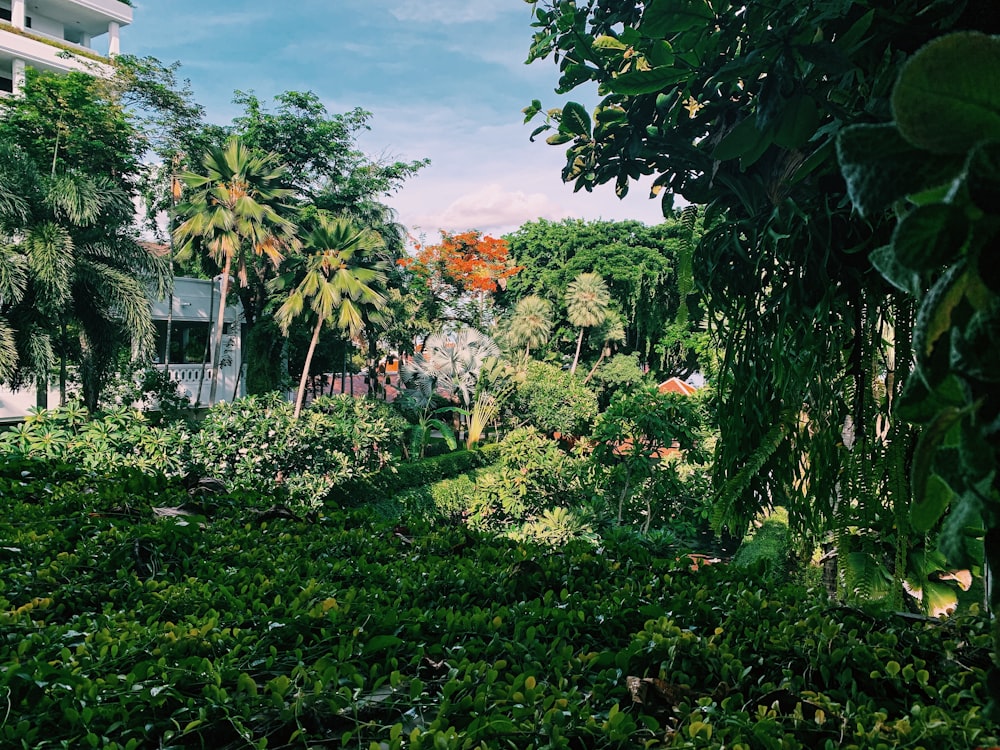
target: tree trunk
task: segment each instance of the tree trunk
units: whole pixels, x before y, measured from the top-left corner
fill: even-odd
[[[324,318],[320,317],[317,322],[306,356],[303,366],[303,371],[301,377],[293,416],[293,420],[299,417],[303,404],[306,386],[308,381],[311,362],[319,337],[324,322]]]
[[[223,267],[220,288],[220,296],[214,344],[213,373],[210,389],[209,406],[215,405],[218,390],[218,386],[221,375],[222,343],[227,295],[228,295],[231,263],[231,257],[227,256]]]
[[[577,367],[581,351],[583,338],[585,329],[581,326],[576,348],[574,359],[570,370],[571,374],[575,374]]]

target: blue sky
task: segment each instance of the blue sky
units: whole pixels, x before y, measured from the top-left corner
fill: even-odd
[[[609,186],[588,195],[560,182],[563,149],[528,140],[533,125],[524,125],[521,109],[537,97],[547,108],[562,103],[553,92],[559,73],[551,60],[524,65],[531,38],[530,5],[517,0],[136,0],[133,24],[122,31],[122,50],[181,64],[180,75],[191,80],[196,100],[205,106],[209,120],[227,124],[238,111],[232,103],[233,90],[252,91],[265,102],[284,90],[314,91],[332,113],[360,107],[373,113],[372,127],[359,144],[370,157],[409,160],[428,158],[433,163],[388,200],[412,233],[435,238],[440,227],[454,232],[473,228],[499,235],[535,218],[637,219],[651,224],[661,220],[658,201],[647,200],[648,184],[637,185],[623,203]]]

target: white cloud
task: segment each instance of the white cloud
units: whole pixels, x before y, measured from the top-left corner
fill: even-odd
[[[439,229],[455,232],[476,229],[495,235],[512,231],[524,223],[542,218],[553,220],[559,220],[569,215],[565,209],[542,192],[529,193],[519,190],[508,190],[498,183],[491,183],[481,186],[453,200],[439,213],[424,214],[413,217],[413,223],[423,231],[432,233]]]

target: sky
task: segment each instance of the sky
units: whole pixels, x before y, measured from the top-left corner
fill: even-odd
[[[134,20],[121,34],[122,52],[180,63],[179,76],[190,80],[195,98],[205,108],[208,121],[227,125],[240,110],[232,102],[234,90],[251,91],[270,104],[279,92],[312,90],[332,114],[360,107],[372,113],[371,128],[359,141],[359,147],[373,159],[412,161],[427,158],[432,162],[386,201],[414,236],[436,239],[439,228],[453,232],[475,229],[497,236],[536,219],[639,220],[652,225],[662,220],[659,200],[648,200],[648,184],[636,184],[623,202],[618,200],[611,186],[576,193],[560,180],[565,148],[528,140],[537,122],[524,124],[521,110],[536,98],[548,109],[566,101],[554,93],[559,69],[550,59],[524,65],[532,39],[530,4],[520,0],[154,0],[134,0]],[[597,100],[592,89],[573,98]]]

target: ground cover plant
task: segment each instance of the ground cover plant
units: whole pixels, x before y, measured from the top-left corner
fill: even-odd
[[[0,745],[5,747],[212,748],[340,747],[485,748],[887,748],[901,746],[963,749],[996,744],[996,729],[981,715],[989,643],[987,619],[973,613],[944,622],[839,606],[816,593],[752,569],[721,565],[699,568],[624,535],[599,547],[582,542],[553,550],[477,533],[461,525],[385,522],[365,508],[324,510],[311,522],[268,511],[271,498],[258,494],[192,496],[180,483],[126,469],[109,478],[71,467],[21,462],[0,468]]]

